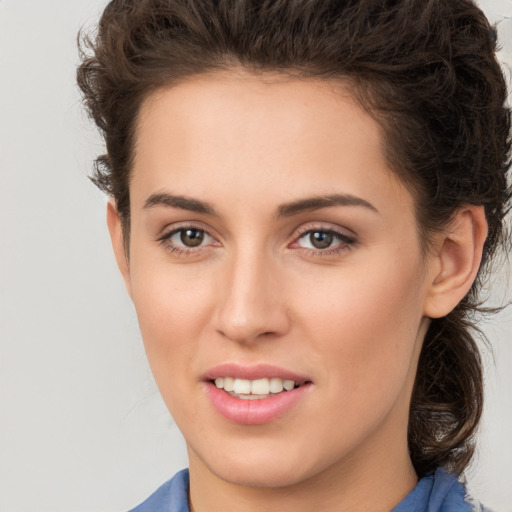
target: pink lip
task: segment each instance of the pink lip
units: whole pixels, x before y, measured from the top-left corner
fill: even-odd
[[[227,377],[240,378],[252,380],[263,378],[270,378],[275,377],[283,379],[293,380],[298,383],[302,383],[312,380],[308,377],[274,365],[265,364],[249,365],[241,365],[237,363],[226,363],[213,367],[204,374],[203,379],[207,381],[213,380],[218,377]]]
[[[300,402],[312,388],[312,383],[308,378],[285,369],[270,365],[243,366],[236,364],[228,363],[214,367],[205,374],[204,379],[205,391],[215,409],[225,418],[235,423],[249,425],[260,425],[268,423],[280,417]],[[225,376],[255,380],[255,379],[275,377],[292,380],[301,383],[299,387],[260,399],[248,400],[237,398],[232,396],[222,389],[217,388],[212,381],[217,377],[225,377]]]

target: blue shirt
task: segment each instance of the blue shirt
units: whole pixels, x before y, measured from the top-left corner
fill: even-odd
[[[413,490],[390,512],[467,512],[486,511],[481,506],[470,503],[467,499],[467,493],[463,484],[453,475],[448,473],[442,469],[438,469],[436,472],[421,479]],[[188,504],[188,495],[189,477],[188,470],[182,470],[159,488],[146,500],[130,512],[190,512]]]

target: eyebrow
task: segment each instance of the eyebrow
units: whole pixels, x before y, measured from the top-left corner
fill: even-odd
[[[315,210],[335,206],[356,206],[363,207],[374,212],[379,213],[376,207],[367,201],[359,197],[348,194],[333,194],[331,195],[310,197],[284,204],[278,207],[276,217],[279,218],[292,216],[302,212]],[[213,207],[205,202],[179,195],[174,195],[166,193],[151,194],[145,202],[144,208],[150,208],[158,206],[162,206],[186,210],[201,214],[213,216],[218,216]]]
[[[320,209],[335,206],[357,206],[366,208],[378,214],[379,212],[376,207],[367,201],[359,197],[348,194],[332,194],[332,195],[312,197],[299,200],[282,205],[278,208],[277,215],[278,218],[291,216],[302,212]]]
[[[217,214],[213,208],[207,203],[194,199],[183,196],[164,193],[160,193],[156,194],[153,194],[145,201],[144,208],[151,208],[157,206],[163,206],[187,210],[206,215],[217,216]]]

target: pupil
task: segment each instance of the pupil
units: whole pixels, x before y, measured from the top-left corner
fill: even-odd
[[[181,232],[180,238],[183,244],[189,247],[195,247],[201,244],[204,238],[204,232],[200,230],[190,229],[186,229]]]
[[[313,246],[318,249],[323,249],[328,248],[332,244],[333,240],[333,235],[329,233],[321,232],[314,232],[310,234],[310,240]]]

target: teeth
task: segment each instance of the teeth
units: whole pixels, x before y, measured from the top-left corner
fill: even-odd
[[[234,389],[234,379],[229,377],[224,377],[223,380],[223,389],[226,391],[233,391]]]
[[[295,384],[294,381],[290,380],[285,380],[284,379],[283,384],[284,389],[288,391],[294,388]]]
[[[279,378],[271,378],[269,384],[271,393],[277,393],[282,392],[284,388],[283,384],[283,380]]]
[[[253,380],[251,383],[251,392],[252,394],[261,395],[265,395],[269,394],[270,390],[269,378],[262,378],[264,379]]]
[[[271,393],[279,393],[284,391],[282,390],[290,391],[300,384],[292,380],[273,377],[274,378],[265,378],[253,380],[227,377],[217,377],[214,382],[217,388],[223,389],[228,392],[233,392],[234,395],[244,395],[243,398],[248,398],[250,395],[257,396],[269,395]]]
[[[246,379],[238,379],[238,378],[234,380],[233,388],[233,392],[236,394],[251,394],[251,381],[250,381]]]

